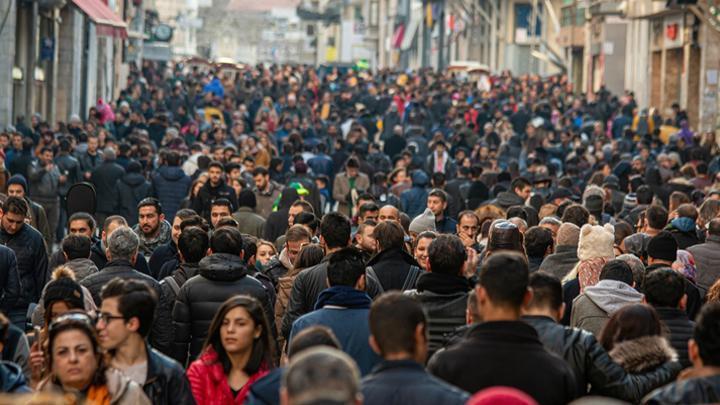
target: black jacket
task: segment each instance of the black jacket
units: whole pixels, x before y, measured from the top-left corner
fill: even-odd
[[[119,260],[113,260],[107,263],[99,272],[86,277],[79,283],[86,287],[90,292],[97,306],[100,307],[101,303],[100,293],[103,286],[113,279],[117,277],[127,280],[130,279],[142,281],[148,284],[156,293],[159,297],[160,293],[159,283],[156,280],[149,276],[141,273],[134,269],[130,262],[126,260],[121,259]]]
[[[20,281],[20,276],[18,270],[16,257],[13,250],[5,246],[0,245],[0,309],[6,314],[17,305],[19,299],[22,291]]]
[[[217,186],[213,187],[209,181],[201,187],[196,197],[192,202],[192,209],[209,222],[211,220],[210,216],[211,204],[213,200],[220,198],[225,198],[229,200],[233,207],[231,211],[234,211],[238,206],[237,196],[234,189],[221,180]]]
[[[127,220],[129,226],[133,226],[138,223],[138,211],[137,206],[140,201],[152,194],[152,186],[141,173],[126,173],[116,182],[117,198],[116,212]]]
[[[108,261],[103,247],[102,246],[102,242],[99,240],[92,245],[91,250],[90,258],[99,270],[101,270],[107,265]],[[135,261],[135,264],[133,265],[134,269],[143,274],[149,275],[148,265],[146,260],[142,254],[138,254]]]
[[[116,187],[116,181],[125,174],[125,170],[114,161],[105,160],[98,167],[93,170],[91,180],[95,188],[97,205],[95,210],[100,213],[111,214],[116,214],[116,205],[119,198],[119,193]]]
[[[575,266],[579,260],[577,254],[577,245],[560,245],[555,248],[555,252],[545,257],[540,265],[539,270],[547,272],[557,277],[562,280]]]
[[[279,237],[285,233],[288,228],[288,217],[289,209],[294,201],[300,198],[295,188],[287,187],[282,191],[278,205],[277,211],[271,212],[266,219],[265,227],[263,233],[263,239],[270,241],[274,241]]]
[[[177,296],[176,291],[171,283],[167,278],[171,278],[175,281],[175,285],[179,290],[186,281],[196,275],[198,270],[198,265],[194,264],[184,263],[170,275],[160,281],[160,295],[158,305],[157,317],[154,322],[159,325],[158,328],[159,334],[155,336],[154,347],[159,351],[169,356],[172,356],[172,345],[174,337],[174,328],[172,320],[172,312]]]
[[[147,377],[143,389],[144,393],[150,400],[153,405],[169,405],[184,404],[193,405],[195,403],[185,371],[182,366],[175,361],[147,345],[146,346],[148,360],[147,365]]]
[[[403,286],[409,271],[412,266],[419,266],[415,259],[401,248],[392,248],[381,251],[376,255],[366,264],[374,270],[384,291],[397,290],[401,290]]]
[[[690,321],[686,312],[680,309],[665,307],[656,307],[655,309],[664,326],[665,331],[671,345],[678,355],[678,360],[684,369],[692,365],[689,359],[688,352],[688,342],[693,336],[694,322]]]
[[[702,297],[697,286],[691,281],[685,278],[685,293],[687,296],[686,312],[688,316],[688,319],[695,319],[702,305]],[[646,267],[645,272],[646,275],[656,269],[669,267],[671,267],[665,264],[654,264]]]
[[[688,379],[682,380],[658,389],[649,394],[642,402],[644,404],[699,404],[720,403],[720,375]]]
[[[313,310],[318,297],[322,291],[328,288],[327,283],[327,268],[330,255],[328,255],[317,265],[303,270],[299,273],[294,281],[290,298],[288,303],[286,312],[282,320],[281,331],[283,337],[288,338],[291,331],[293,322],[301,316]],[[381,288],[372,277],[366,277],[366,291],[371,298],[378,296],[381,292]]]
[[[521,319],[534,327],[545,348],[565,359],[573,370],[576,380],[578,395],[585,395],[589,383],[593,394],[608,396],[630,402],[635,403],[651,390],[672,380],[680,369],[679,363],[668,363],[649,373],[637,375],[627,374],[623,368],[612,360],[608,354],[591,333],[577,328],[573,328],[560,325],[550,318],[542,316],[526,316]]]
[[[160,276],[160,271],[164,264],[164,263],[175,260],[177,264],[178,252],[176,244],[171,240],[169,243],[161,245],[154,250],[151,256],[148,264],[150,273],[149,275],[158,280],[163,280]]]
[[[198,275],[187,281],[181,288],[175,303],[172,316],[175,333],[175,339],[173,345],[173,357],[184,365],[189,355],[190,361],[194,360],[200,352],[212,320],[218,308],[229,298],[238,294],[249,295],[257,299],[262,303],[268,319],[273,319],[274,315],[268,292],[260,281],[249,275],[247,267],[240,257],[228,254],[217,253],[202,259],[199,265]]]
[[[411,360],[398,360],[396,361],[384,361],[377,365],[370,374],[362,380],[362,392],[364,401],[368,404],[403,405],[407,404],[424,405],[458,405],[465,404],[469,397],[468,393],[444,382],[426,372],[423,366]]]
[[[574,374],[569,365],[562,359],[546,350],[533,327],[521,321],[494,321],[480,324],[471,329],[466,339],[457,345],[439,353],[428,369],[432,374],[470,393],[475,393],[485,388],[497,386],[507,386],[519,389],[532,397],[540,404],[565,404],[573,400],[577,395]]]
[[[29,303],[37,303],[40,298],[42,290],[49,279],[48,260],[45,243],[41,234],[35,229],[29,225],[24,224],[20,230],[14,234],[10,234],[0,227],[0,244],[4,245],[13,251],[15,255],[17,266],[17,271],[20,278],[19,282],[22,289],[13,307],[16,311],[26,311]]]

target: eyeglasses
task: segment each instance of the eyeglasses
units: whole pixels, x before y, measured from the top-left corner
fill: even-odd
[[[106,324],[113,320],[126,319],[122,316],[115,316],[111,314],[107,313],[99,313],[96,322],[98,322],[102,321]]]
[[[93,328],[95,323],[92,317],[85,313],[79,312],[72,312],[70,313],[66,313],[57,317],[49,325],[48,329],[49,333],[59,326],[60,326],[69,322],[79,322],[84,323]]]

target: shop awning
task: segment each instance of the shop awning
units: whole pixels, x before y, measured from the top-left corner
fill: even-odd
[[[103,36],[109,36],[114,37],[127,38],[127,26],[125,22],[101,0],[73,0],[73,3],[85,13],[96,25],[97,34]]]

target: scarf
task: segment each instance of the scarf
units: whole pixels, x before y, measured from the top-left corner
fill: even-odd
[[[599,276],[603,267],[608,260],[607,258],[594,258],[592,259],[584,260],[578,263],[578,276],[581,292],[583,292],[586,287],[593,286],[599,282]]]
[[[434,156],[435,165],[434,172],[446,173],[445,172],[445,164],[447,161],[449,155],[448,155],[447,151],[443,151],[443,153],[441,157],[436,150],[433,152]]]
[[[464,277],[429,272],[421,274],[417,281],[416,288],[418,292],[427,291],[444,295],[470,291],[472,288],[470,281]]]
[[[349,309],[369,309],[372,301],[366,292],[357,290],[353,287],[345,286],[333,286],[321,292],[315,305],[314,309],[317,310],[329,305],[343,307]]]

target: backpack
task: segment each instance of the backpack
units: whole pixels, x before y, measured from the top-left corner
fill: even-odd
[[[417,266],[412,265],[408,271],[408,272],[401,288],[401,291],[406,291],[414,289],[418,278],[423,272],[423,270]],[[380,293],[384,293],[384,289],[377,275],[372,266],[368,266],[366,269],[368,276],[374,279],[377,283],[380,289]]]
[[[171,289],[177,298],[180,290],[180,287],[176,280],[171,276],[166,276],[161,282],[161,283],[165,283],[170,286]]]

